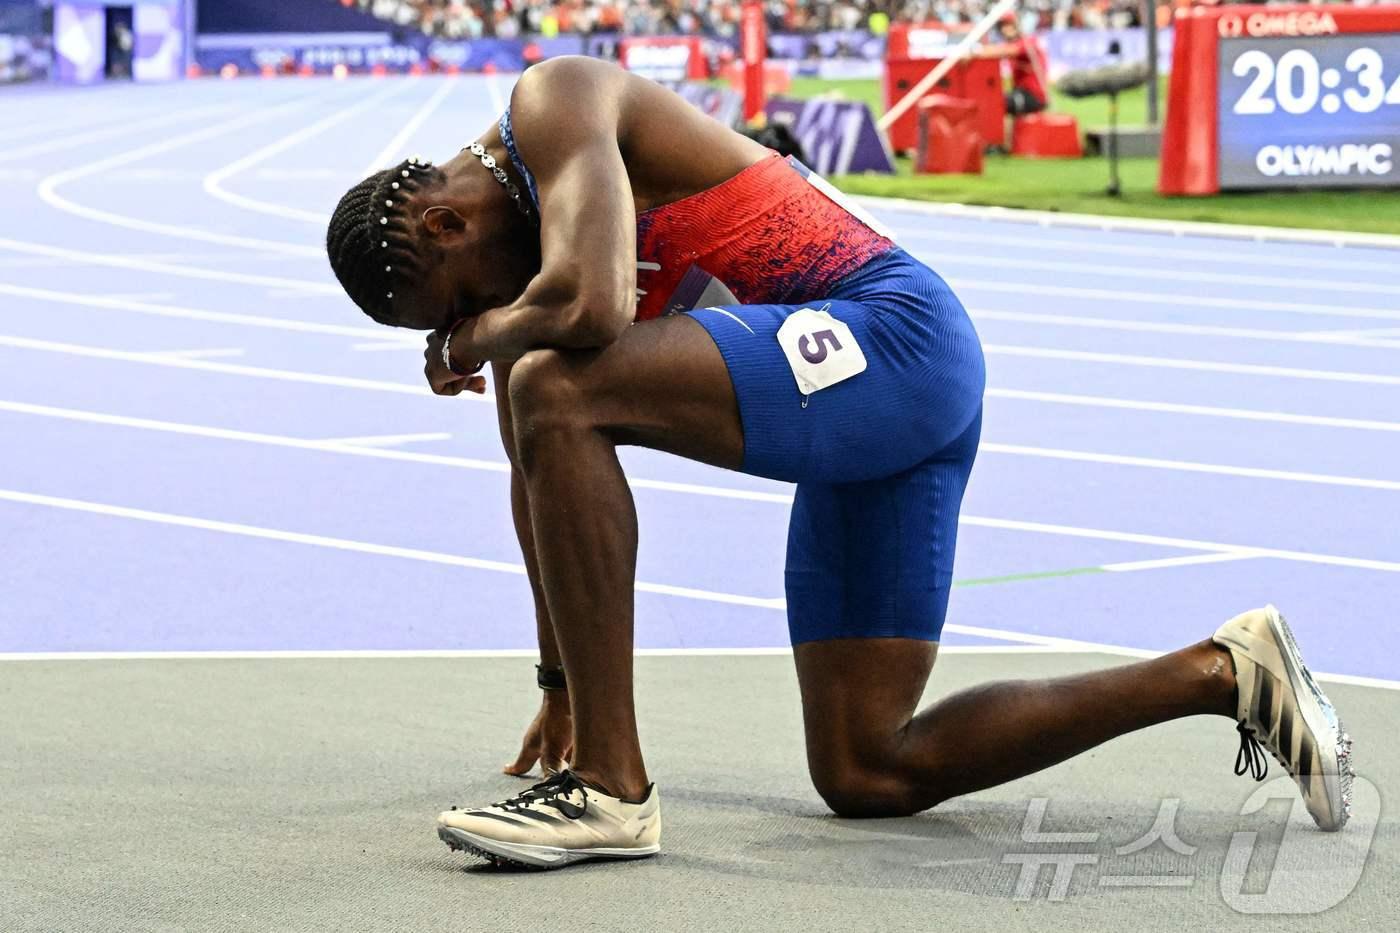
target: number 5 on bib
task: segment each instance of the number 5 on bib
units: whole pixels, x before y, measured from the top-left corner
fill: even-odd
[[[788,317],[777,333],[777,339],[793,371],[799,391],[806,396],[852,377],[864,371],[868,365],[866,359],[848,326],[825,311],[802,308]]]

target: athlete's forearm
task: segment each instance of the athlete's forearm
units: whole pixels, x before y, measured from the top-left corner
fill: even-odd
[[[453,359],[460,364],[473,365],[481,360],[513,361],[533,349],[547,348],[569,350],[600,349],[616,342],[635,316],[635,300],[625,275],[619,274],[616,281],[584,288],[570,276],[538,275],[514,303],[490,310],[461,322],[454,328],[451,345]]]

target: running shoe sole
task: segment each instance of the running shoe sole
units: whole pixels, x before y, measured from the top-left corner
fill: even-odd
[[[557,847],[519,844],[492,839],[452,827],[440,826],[437,835],[454,851],[464,851],[480,856],[495,864],[531,870],[550,870],[589,860],[631,860],[649,857],[659,853],[659,844],[638,848],[606,848],[566,849]]]
[[[1321,689],[1303,661],[1293,634],[1284,617],[1273,605],[1266,607],[1270,627],[1283,650],[1282,655],[1298,709],[1311,733],[1315,737],[1330,814],[1329,822],[1318,821],[1319,827],[1326,831],[1337,831],[1343,828],[1351,814],[1352,786],[1354,771],[1352,756],[1352,739],[1345,731],[1331,702]],[[1288,770],[1288,764],[1274,754],[1275,759]]]

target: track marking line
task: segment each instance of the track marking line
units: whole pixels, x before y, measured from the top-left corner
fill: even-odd
[[[1087,244],[1082,238],[1066,239],[1004,234],[982,234],[965,231],[930,233],[924,228],[913,228],[906,232],[901,231],[900,241],[912,240],[945,245],[952,239],[959,243],[980,243],[990,245],[1024,247],[1036,250],[1073,252],[1082,255],[1088,250],[1095,254],[1137,256],[1157,260],[1177,258],[1195,261],[1220,262],[1236,265],[1264,265],[1276,270],[1282,261],[1280,256],[1228,250],[1182,249],[1156,245],[1150,246],[1117,243],[1100,240]],[[1331,269],[1376,272],[1394,272],[1394,263],[1382,261],[1348,260],[1309,256],[1295,260],[1297,264],[1310,269]],[[1325,251],[1335,252],[1334,247],[1328,246]]]
[[[148,357],[170,359],[196,359],[219,358],[242,356],[246,351],[241,348],[223,348],[221,349],[203,349],[152,351],[146,354]]]
[[[1128,466],[1203,474],[1391,491],[1400,491],[1400,481],[1216,464],[1160,458],[1121,455],[1023,445],[1017,445],[983,441],[979,447],[979,453],[990,453],[1122,466]]]
[[[250,525],[112,505],[82,500],[0,489],[0,500],[166,525],[379,556],[385,556],[521,576],[526,574],[525,565],[413,548],[376,544],[335,537],[282,530]],[[679,597],[703,601],[771,609],[785,607],[785,600],[725,593],[652,582],[639,581],[634,585],[637,592]]]
[[[1029,297],[1039,300],[1049,296],[1111,301],[1120,304],[1161,304],[1189,309],[1208,307],[1226,310],[1244,310],[1322,316],[1390,320],[1400,320],[1400,311],[1393,308],[1367,308],[1338,305],[1220,297],[1205,295],[1170,295],[1159,292],[1145,292],[1086,287],[1053,285],[1046,283],[1020,284],[953,277],[947,277],[949,284],[960,290],[1006,293]]]
[[[279,169],[263,168],[253,173],[256,178],[267,181],[286,182],[320,181],[344,178],[344,172],[327,168],[311,169],[283,168]]]
[[[209,173],[204,177],[202,187],[205,193],[221,201],[246,210],[324,226],[329,220],[330,214],[318,211],[311,211],[249,197],[227,190],[223,185],[235,176],[324,132],[402,93],[416,83],[416,79],[411,78],[403,83],[395,82],[373,95],[292,132]]]
[[[384,342],[379,341],[353,344],[350,349],[356,352],[410,351],[421,352],[423,342],[421,340],[413,342],[404,341]]]
[[[1113,573],[1142,571],[1156,569],[1162,569],[1254,559],[1261,555],[1248,551],[1239,551],[1180,556],[1176,557],[1105,564],[1098,568],[1103,571]]]
[[[1071,350],[1016,345],[984,344],[983,349],[986,354],[1018,357],[1093,362],[1142,367],[1225,373],[1257,376],[1376,385],[1400,385],[1400,375],[1389,375],[1210,361],[1202,360]]]
[[[960,519],[960,525],[1002,530],[1033,532],[1061,536],[1157,545],[1200,551],[1243,553],[1256,557],[1395,573],[1400,573],[1400,561],[1395,561],[1332,555],[1242,544],[1232,544],[1168,536],[1117,531],[1059,524],[963,515]]]
[[[1111,232],[1147,233],[1175,237],[1192,235],[1225,241],[1235,239],[1250,241],[1313,244],[1344,248],[1400,249],[1400,235],[1353,233],[1340,231],[1253,226],[1223,223],[1179,221],[1007,208],[867,196],[852,196],[854,200],[870,208],[927,215],[960,217],[994,222],[1013,223],[1056,228],[1075,228]]]
[[[1307,332],[1200,325],[1026,312],[986,310],[969,310],[973,320],[1002,321],[1132,332],[1175,334],[1186,336],[1201,336],[1295,343],[1317,346],[1352,346],[1366,348],[1394,349],[1396,343],[1364,337],[1364,332],[1357,332],[1357,336],[1340,336],[1324,339]]]
[[[228,312],[211,311],[135,300],[129,296],[90,295],[0,284],[0,294],[81,306],[171,318],[185,319],[240,326],[309,333],[359,337],[379,334],[375,328],[309,322],[293,319]]]
[[[1057,274],[1080,273],[1095,277],[1126,276],[1141,280],[1158,280],[1290,289],[1308,288],[1326,291],[1400,295],[1400,285],[1376,284],[1355,280],[1324,280],[1313,278],[1289,278],[1276,274],[1268,275],[1210,272],[1163,268],[1159,266],[1130,266],[1055,260],[1041,260],[1018,257],[1010,268],[1053,272]],[[1009,266],[1004,256],[988,256],[939,250],[932,251],[939,261],[950,265],[989,266],[1005,269]]]
[[[235,109],[233,104],[208,105],[160,115],[132,123],[123,121],[117,125],[87,130],[72,135],[49,139],[45,141],[0,152],[0,163],[24,159],[66,149],[86,143],[95,142],[130,134],[145,132],[170,123],[190,123]]]
[[[457,80],[456,76],[449,76],[443,84],[413,115],[400,131],[392,138],[361,173],[363,178],[399,162],[398,155],[417,132],[452,91],[456,88]]]
[[[391,435],[378,435],[329,439],[327,443],[335,446],[374,447],[391,447],[411,443],[448,440],[453,436],[449,433],[427,433]]]
[[[486,75],[486,83],[491,102],[492,111],[499,114],[506,109],[506,102],[500,87],[496,73]]]
[[[144,418],[131,417],[18,402],[0,401],[0,411],[100,424],[322,452],[344,453],[506,474],[511,470],[507,462],[407,451],[384,451],[359,439],[316,440]],[[980,449],[986,452],[1211,474],[1387,490],[1400,490],[1400,481],[1381,480],[1116,455],[985,442]],[[632,483],[637,488],[787,504],[792,501],[792,494],[663,481],[637,480]],[[176,352],[133,354],[143,360],[190,362]],[[387,435],[391,438],[445,439],[451,435],[428,434]]]
[[[1387,432],[1400,432],[1400,422],[1345,418],[1233,408],[1073,394],[997,388],[987,388],[985,397],[1094,407],[1255,421]]]
[[[242,273],[186,265],[125,255],[89,253],[73,250],[0,238],[0,249],[63,260],[76,265],[96,265],[197,279],[274,288],[294,288],[313,291],[323,294],[341,296],[343,292],[338,285],[298,279]],[[5,286],[12,289],[20,286]],[[90,296],[75,296],[83,299]]]
[[[237,660],[445,660],[538,659],[538,648],[523,649],[310,649],[23,652],[0,652],[0,662],[178,661],[183,660],[214,661]],[[939,645],[938,655],[1100,654],[1141,658],[1160,657],[1164,652],[1144,651],[1105,644],[1079,643],[1089,647],[1031,644],[1005,645]],[[638,657],[791,657],[791,647],[695,648],[636,648],[632,653]],[[1328,682],[1400,691],[1400,681],[1350,675],[1313,672],[1314,677]]]
[[[66,120],[55,122],[24,125],[16,132],[8,131],[0,135],[0,144],[10,144],[24,139],[72,130],[75,124],[71,114]],[[126,124],[130,119],[143,117],[151,112],[151,107],[144,106],[132,109],[114,111],[105,110],[96,121],[81,121],[91,129],[96,129],[117,124]],[[18,114],[10,114],[9,118],[11,127],[24,122],[25,116]]]
[[[38,196],[48,205],[70,215],[124,229],[259,250],[281,250],[309,256],[321,257],[324,248],[305,244],[215,233],[201,228],[152,221],[87,206],[68,199],[58,192],[63,186],[140,160],[156,156],[279,118],[286,114],[296,112],[325,99],[327,95],[306,96],[266,109],[259,109],[242,117],[226,120],[193,132],[165,139],[74,168],[51,174],[41,180],[36,189]]]
[[[333,443],[95,413],[18,402],[0,401],[0,410],[19,413],[138,428],[333,453],[440,465],[508,475],[510,467],[506,461],[489,461],[397,450],[339,445]],[[959,523],[966,526],[1155,545],[1197,551],[1223,552],[1300,562],[1400,573],[1400,562],[1298,551],[1048,523],[981,517],[963,514]],[[790,505],[794,499],[790,492],[772,492],[676,482],[628,478],[633,487],[709,497]]]
[[[433,394],[427,385],[414,385],[351,377],[345,377],[201,360],[156,357],[144,352],[114,350],[9,336],[0,336],[0,345],[84,357],[131,362],[247,377],[423,396]],[[471,401],[483,398],[472,394]]]

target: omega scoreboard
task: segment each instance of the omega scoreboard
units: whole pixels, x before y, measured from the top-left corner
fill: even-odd
[[[1204,195],[1226,190],[1284,188],[1400,187],[1400,4],[1369,6],[1238,6],[1186,8],[1177,15],[1168,116],[1163,138],[1159,191],[1168,195]]]

